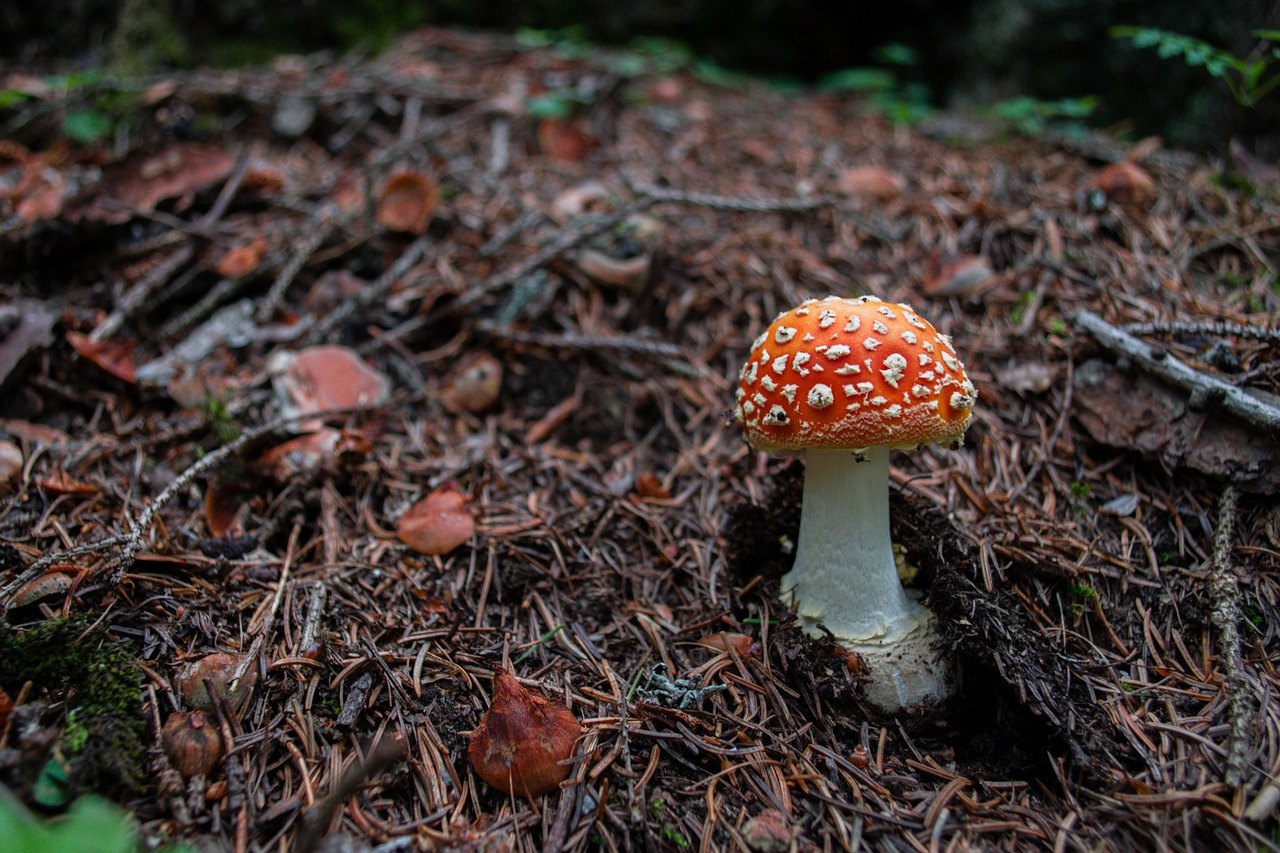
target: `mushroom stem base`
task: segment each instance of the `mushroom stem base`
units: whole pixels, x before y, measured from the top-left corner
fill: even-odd
[[[923,607],[917,612],[917,624],[890,644],[837,636],[836,640],[845,648],[860,655],[868,670],[864,691],[867,700],[882,710],[892,711],[926,702],[941,702],[953,695],[958,678],[954,662],[939,650],[942,638],[932,613]]]

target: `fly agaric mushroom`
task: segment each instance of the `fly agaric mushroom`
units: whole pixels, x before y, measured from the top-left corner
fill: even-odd
[[[897,576],[889,529],[888,458],[890,448],[911,449],[937,441],[960,447],[977,394],[949,340],[908,307],[871,297],[829,298],[808,301],[779,316],[755,342],[740,375],[735,416],[750,444],[761,451],[802,450],[806,452],[806,473],[799,538],[793,569],[781,579],[783,596],[790,598],[806,631],[818,636],[820,623],[845,647],[860,654],[868,665],[867,699],[888,711],[947,696],[954,680],[951,664],[935,650],[939,636],[930,611],[907,595]]]

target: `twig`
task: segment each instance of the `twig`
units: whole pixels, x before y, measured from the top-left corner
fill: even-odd
[[[1074,320],[1077,326],[1088,331],[1101,343],[1108,348],[1126,355],[1149,371],[1238,418],[1273,435],[1280,435],[1280,409],[1240,388],[1198,371],[1171,357],[1166,350],[1148,344],[1111,325],[1090,311],[1082,310],[1076,313]]]
[[[175,249],[169,256],[162,260],[122,295],[114,311],[105,318],[90,334],[90,339],[96,342],[108,339],[134,314],[141,309],[155,290],[165,284],[180,267],[191,259],[194,253],[194,246],[189,241]]]
[[[293,281],[302,268],[328,237],[346,218],[340,214],[337,207],[331,203],[324,203],[308,218],[308,225],[311,230],[294,252],[257,308],[256,317],[259,322],[265,322],[270,319],[288,287]]]
[[[1122,328],[1128,333],[1138,335],[1160,334],[1182,336],[1203,336],[1232,337],[1275,342],[1280,341],[1280,328],[1263,327],[1219,320],[1195,322],[1156,322],[1127,324]]]
[[[1223,671],[1223,688],[1227,696],[1230,733],[1226,762],[1225,782],[1237,788],[1244,782],[1252,718],[1240,647],[1239,625],[1241,618],[1238,583],[1231,564],[1231,555],[1238,494],[1235,485],[1228,483],[1222,493],[1214,542],[1209,590],[1212,604],[1210,616],[1218,641],[1218,649]]]
[[[309,337],[312,342],[324,340],[331,331],[344,322],[356,311],[376,299],[382,299],[394,284],[422,259],[434,239],[424,234],[407,247],[391,266],[368,287],[363,289],[357,296],[349,299],[319,322]]]

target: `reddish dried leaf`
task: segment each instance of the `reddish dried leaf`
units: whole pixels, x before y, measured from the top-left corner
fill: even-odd
[[[722,631],[703,637],[696,641],[697,645],[723,652],[733,649],[741,656],[745,657],[760,653],[760,645],[755,639],[748,635],[737,633],[731,633]]]
[[[131,383],[135,382],[135,368],[131,354],[137,342],[96,341],[85,335],[74,331],[67,331],[67,340],[80,356],[87,359],[103,370],[124,381]]]
[[[924,292],[931,296],[947,296],[968,293],[976,290],[992,278],[994,272],[984,257],[960,253],[953,253],[934,251],[929,256],[922,282]]]
[[[38,485],[47,491],[62,494],[90,494],[99,491],[96,486],[73,478],[62,469],[58,469],[45,476],[37,481]]]
[[[104,185],[107,195],[127,208],[150,211],[167,199],[188,197],[227,178],[234,167],[234,159],[222,147],[194,142],[179,142],[155,154],[134,156],[104,170]],[[100,210],[95,208],[90,211],[91,217],[107,221],[126,221],[131,215],[130,211],[104,206]]]
[[[376,215],[377,221],[388,229],[420,235],[426,232],[438,200],[438,188],[435,182],[420,172],[403,171],[391,175],[384,186],[379,199]]]
[[[1101,191],[1109,200],[1121,203],[1140,204],[1148,200],[1155,194],[1156,188],[1155,182],[1148,173],[1136,164],[1126,160],[1109,164],[1098,170],[1084,185],[1084,190]]]
[[[55,428],[16,419],[0,419],[0,427],[21,441],[37,445],[50,445],[62,443],[70,440],[70,436],[65,432]]]
[[[589,153],[597,147],[597,141],[592,137],[577,123],[561,119],[544,119],[539,124],[537,130],[538,142],[542,152],[556,162],[568,165],[581,163]]]
[[[53,595],[65,594],[71,587],[75,577],[69,573],[58,571],[50,571],[25,584],[16,591],[11,600],[11,604],[16,607],[22,607]]]
[[[428,495],[408,509],[396,523],[396,532],[399,539],[415,551],[430,555],[443,555],[471,539],[475,529],[475,523],[467,507],[467,500],[451,485],[446,485]]]
[[[203,506],[206,523],[210,536],[216,538],[227,536],[232,530],[237,515],[243,503],[242,498],[243,491],[239,483],[233,482],[214,481],[206,491]]]
[[[269,449],[262,456],[261,463],[269,475],[282,482],[296,475],[315,472],[335,459],[341,434],[337,429],[324,428],[314,432],[308,433]]]
[[[849,168],[842,172],[837,181],[837,187],[843,193],[850,195],[869,198],[879,201],[890,201],[905,192],[907,181],[900,173],[879,166],[861,166]]]
[[[233,248],[228,251],[220,258],[215,267],[215,271],[220,275],[226,278],[238,278],[251,272],[259,266],[269,246],[268,240],[264,237],[256,237],[247,243]]]
[[[390,397],[390,382],[384,375],[370,367],[352,350],[338,346],[316,346],[294,353],[280,353],[273,359],[272,370],[277,392],[283,397],[283,407],[288,415],[306,415],[328,410],[378,406]],[[313,420],[297,426],[300,431],[312,431],[319,427]]]
[[[650,473],[643,473],[637,477],[635,484],[635,491],[641,498],[668,499],[672,496],[656,476]]]

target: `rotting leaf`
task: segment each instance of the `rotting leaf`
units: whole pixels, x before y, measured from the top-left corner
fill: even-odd
[[[418,552],[429,555],[443,555],[470,540],[475,530],[475,522],[468,509],[466,499],[451,483],[436,490],[409,508],[396,523],[396,535],[402,542]]]
[[[274,386],[284,414],[293,417],[331,410],[341,410],[380,406],[390,397],[390,381],[381,373],[371,367],[349,348],[338,346],[316,346],[297,352],[281,352],[272,357],[270,367]],[[319,428],[320,423],[313,419],[295,425],[295,431],[304,432]]]
[[[402,171],[390,176],[383,187],[377,207],[376,216],[378,223],[389,229],[418,235],[425,234],[438,200],[438,185],[431,179],[420,172]]]
[[[215,266],[215,271],[220,275],[227,278],[239,278],[255,270],[262,261],[269,245],[266,237],[258,236],[243,244],[236,246],[229,250],[220,258]]]
[[[137,342],[97,341],[79,332],[67,331],[67,340],[80,356],[90,361],[103,370],[121,380],[134,384],[136,377],[132,354]]]

